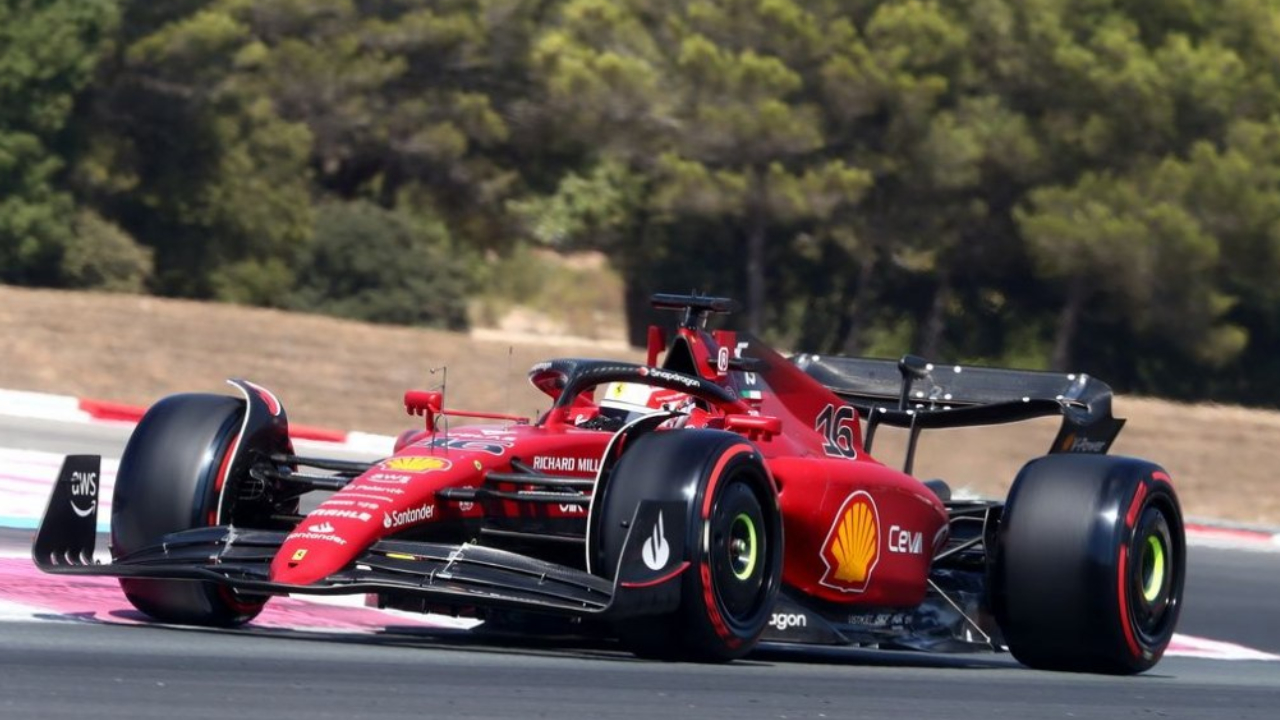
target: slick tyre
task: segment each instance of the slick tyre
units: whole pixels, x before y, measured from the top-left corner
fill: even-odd
[[[675,430],[648,434],[638,439],[616,465],[610,486],[621,491],[610,498],[634,508],[640,497],[654,497],[663,488],[681,488],[678,494],[688,500],[687,544],[690,566],[681,575],[680,605],[671,615],[640,617],[618,623],[617,631],[625,646],[641,657],[702,662],[726,662],[743,656],[755,646],[769,621],[780,585],[783,550],[782,526],[774,486],[755,447],[735,434],[718,431]],[[621,535],[605,544],[612,547],[606,562],[615,568],[622,543]]]
[[[1013,484],[999,527],[991,571],[992,606],[1010,651],[1019,661],[1033,668],[1128,675],[1145,671],[1158,662],[1172,638],[1181,608],[1185,573],[1185,539],[1180,507],[1167,473],[1154,464],[1135,459],[1094,455],[1052,455],[1028,463]]]
[[[150,408],[133,432],[121,460],[114,490],[111,529],[113,559],[157,543],[168,533],[215,524],[225,472],[239,433],[245,405],[240,399],[218,395],[186,394],[167,397]],[[121,588],[134,607],[154,619],[169,623],[214,626],[235,626],[253,619],[265,606],[264,598],[242,598],[227,588],[207,582],[121,578]]]

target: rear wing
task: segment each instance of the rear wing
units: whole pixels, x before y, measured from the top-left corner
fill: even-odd
[[[908,466],[919,429],[966,427],[1007,423],[1060,414],[1063,423],[1048,452],[1105,454],[1124,425],[1124,420],[1112,417],[1112,390],[1107,384],[1087,375],[968,366],[935,364],[913,355],[904,356],[900,361],[803,354],[790,358],[798,367],[858,409],[867,421],[865,445],[869,450],[878,424],[912,429]]]

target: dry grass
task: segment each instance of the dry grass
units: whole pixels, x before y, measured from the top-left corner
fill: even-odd
[[[1280,482],[1272,470],[1280,456],[1275,445],[1280,438],[1280,413],[1229,406],[1181,404],[1145,398],[1122,396],[1115,400],[1114,413],[1128,422],[1110,452],[1155,460],[1168,469],[1173,478],[1186,514],[1192,517],[1226,519],[1248,524],[1280,525]],[[982,496],[1002,497],[1021,465],[1032,455],[1047,450],[1058,429],[1058,420],[1048,418],[998,427],[947,430],[922,436],[915,472],[922,477],[943,477],[955,488],[967,488]],[[886,436],[876,455],[887,462],[899,462],[903,438]]]
[[[440,331],[367,325],[323,317],[144,297],[31,290],[0,286],[0,388],[71,394],[143,405],[179,390],[225,392],[224,378],[241,375],[273,389],[286,401],[293,422],[394,434],[411,425],[399,402],[405,389],[438,384],[430,369],[448,366],[449,406],[533,414],[544,400],[523,381],[527,366],[546,357],[578,355],[638,359],[639,353],[585,342],[505,342],[487,334],[484,340]],[[1271,474],[1280,433],[1280,413],[1210,405],[1183,405],[1125,396],[1116,400],[1116,414],[1130,419],[1113,452],[1157,459],[1173,473],[1187,514],[1280,526],[1280,485]],[[1001,496],[1022,462],[1047,447],[1056,429],[1053,421],[1039,421],[995,429],[943,431],[924,438],[916,471],[989,496]],[[876,455],[896,462],[895,438],[886,432]]]
[[[146,405],[164,395],[180,391],[229,392],[223,381],[229,377],[245,377],[274,390],[285,402],[293,422],[394,434],[410,426],[400,401],[405,389],[435,387],[444,376],[431,369],[448,367],[448,403],[489,410],[532,413],[543,406],[542,397],[524,380],[527,367],[549,356],[637,357],[634,352],[590,344],[509,344],[496,339],[478,340],[454,333],[424,329],[369,325],[325,317],[251,308],[144,297],[31,290],[0,286],[0,388],[62,393]]]

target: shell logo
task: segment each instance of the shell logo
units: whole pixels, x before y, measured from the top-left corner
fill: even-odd
[[[841,506],[822,549],[822,559],[827,569],[820,581],[821,585],[845,592],[858,593],[864,592],[868,586],[874,569],[879,559],[879,525],[878,510],[874,500],[866,491],[858,491],[851,494]]]
[[[389,470],[395,470],[407,472],[428,472],[446,470],[451,467],[451,461],[442,458],[425,456],[407,456],[392,458],[382,463],[382,467]]]

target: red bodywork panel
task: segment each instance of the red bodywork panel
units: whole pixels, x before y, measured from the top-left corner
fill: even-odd
[[[947,514],[940,500],[917,479],[877,462],[863,451],[860,417],[852,407],[761,342],[723,331],[713,334],[682,327],[667,350],[663,367],[709,380],[733,392],[742,400],[692,411],[686,426],[720,427],[740,432],[758,446],[777,487],[785,540],[784,584],[801,593],[825,602],[878,607],[911,607],[923,601],[931,559],[946,540]],[[558,413],[549,413],[535,423],[425,431],[401,439],[396,453],[330,497],[295,528],[272,563],[272,581],[308,585],[340,570],[376,540],[407,531],[419,533],[481,516],[481,508],[470,503],[442,502],[435,494],[446,488],[478,487],[487,472],[511,472],[513,458],[536,471],[560,476],[595,477],[612,431],[582,429],[574,425],[597,410],[589,397],[581,397]],[[586,520],[586,505],[547,505],[538,509],[548,517]],[[541,374],[534,384],[554,397],[559,390]],[[513,517],[529,510],[512,501],[501,505]],[[661,332],[650,332],[651,345],[664,342]],[[662,348],[650,347],[649,358],[656,358]]]

